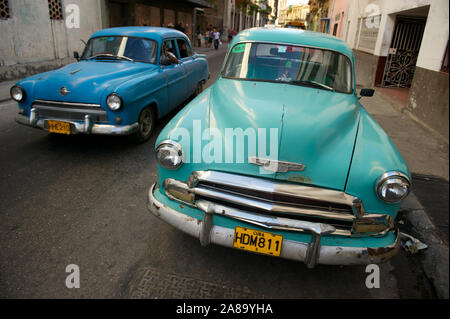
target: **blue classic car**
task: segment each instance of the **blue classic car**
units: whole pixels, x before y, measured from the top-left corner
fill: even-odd
[[[186,35],[173,29],[149,27],[122,27],[102,30],[94,34],[88,42],[81,58],[76,51],[74,55],[78,62],[53,71],[29,77],[19,82],[11,88],[11,97],[19,103],[19,114],[16,119],[19,123],[61,134],[93,134],[132,135],[137,142],[146,141],[151,135],[156,120],[162,117],[191,96],[200,93],[209,76],[208,64],[205,56],[194,53]]]
[[[179,229],[199,239],[202,245],[217,244],[242,250],[305,262],[309,268],[319,264],[341,265],[379,263],[395,255],[399,248],[399,235],[394,220],[403,199],[409,194],[410,178],[408,167],[390,139],[359,102],[360,97],[373,95],[373,90],[363,89],[358,95],[356,89],[353,51],[342,41],[327,35],[301,30],[256,28],[240,32],[230,45],[221,74],[215,83],[189,104],[168,123],[157,138],[158,182],[150,188],[148,195],[148,209],[155,215]]]

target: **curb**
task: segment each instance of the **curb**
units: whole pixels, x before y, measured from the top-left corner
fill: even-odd
[[[421,265],[425,275],[430,281],[435,290],[437,297],[441,299],[449,299],[449,248],[439,236],[439,231],[428,216],[426,212],[414,194],[411,194],[405,201],[400,210],[401,217],[403,216],[413,235],[428,245],[428,248],[422,251],[418,254]]]
[[[6,99],[0,99],[0,103],[3,103],[8,102],[13,100],[10,98]]]

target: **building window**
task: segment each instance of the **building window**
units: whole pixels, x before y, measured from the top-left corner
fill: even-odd
[[[0,19],[9,19],[10,17],[9,9],[8,4],[8,0],[0,0]]]
[[[442,64],[441,71],[444,72],[449,73],[449,43],[447,43],[447,47],[445,52]]]
[[[63,18],[62,5],[61,0],[48,0],[49,12],[50,19],[55,20],[63,20]]]
[[[336,23],[335,25],[334,23],[333,36],[335,36],[337,35],[338,26],[338,23]]]

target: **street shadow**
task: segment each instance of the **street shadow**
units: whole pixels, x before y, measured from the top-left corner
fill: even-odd
[[[151,137],[147,142],[139,144],[134,142],[129,136],[92,135],[86,135],[82,134],[76,135],[67,135],[48,133],[43,138],[36,142],[42,146],[46,146],[51,150],[56,152],[60,151],[81,150],[85,152],[94,153],[108,152],[109,154],[114,153],[124,153],[129,152],[132,150],[143,150],[147,149],[152,151],[154,150],[155,142],[161,131],[174,116],[193,100],[193,98],[189,98],[165,116],[157,121],[154,131]]]

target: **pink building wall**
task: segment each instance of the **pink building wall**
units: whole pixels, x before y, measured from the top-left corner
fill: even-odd
[[[333,35],[335,28],[335,24],[337,24],[336,36],[343,39],[344,34],[345,22],[347,19],[347,14],[348,0],[329,0],[329,12],[328,17],[329,15],[330,21],[329,34]]]

